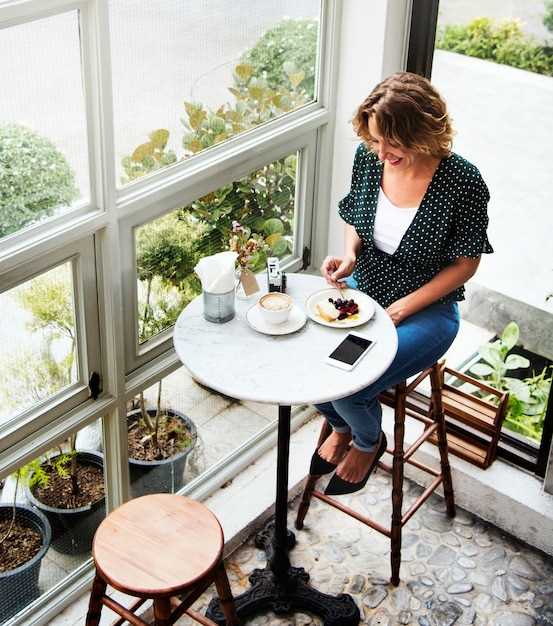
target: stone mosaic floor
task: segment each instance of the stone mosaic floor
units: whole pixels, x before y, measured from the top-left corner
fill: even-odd
[[[351,593],[361,611],[363,624],[371,626],[394,626],[398,625],[439,626],[465,625],[486,626],[553,626],[553,558],[530,548],[460,508],[454,521],[446,518],[442,499],[435,495],[417,512],[404,529],[400,587],[394,588],[389,583],[389,541],[381,535],[318,501],[314,501],[306,519],[305,529],[295,533],[298,542],[291,554],[292,563],[307,568],[314,586],[327,593]],[[387,474],[377,473],[362,492],[344,498],[351,508],[367,513],[387,525],[390,516],[391,481]],[[247,575],[254,567],[264,567],[265,554],[254,548],[253,537],[227,560],[226,566],[234,593],[238,595],[248,587]],[[249,621],[250,625],[301,626],[322,624],[318,618],[305,614],[289,616],[261,615]],[[422,492],[419,486],[406,481],[404,502],[406,507]],[[211,595],[207,593],[199,600],[195,608],[204,609]],[[298,501],[291,504],[289,522],[292,527]],[[186,617],[177,622],[181,626],[194,623]]]

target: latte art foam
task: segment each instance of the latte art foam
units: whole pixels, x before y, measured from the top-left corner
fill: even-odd
[[[262,298],[261,304],[265,309],[273,311],[278,311],[288,309],[290,304],[287,298],[282,297],[277,295],[270,295]]]

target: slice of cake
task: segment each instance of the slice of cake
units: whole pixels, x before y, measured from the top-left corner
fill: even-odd
[[[323,301],[316,304],[315,307],[318,314],[321,318],[328,322],[336,321],[340,313],[336,308],[333,303],[327,301]]]

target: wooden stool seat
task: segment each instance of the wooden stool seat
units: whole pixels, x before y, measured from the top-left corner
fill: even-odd
[[[234,603],[222,560],[224,543],[223,531],[215,515],[203,504],[182,496],[167,494],[153,494],[132,500],[113,511],[100,525],[95,534],[92,551],[96,572],[85,626],[99,626],[102,605],[107,606],[121,616],[118,625],[127,621],[138,626],[146,625],[134,612],[148,599],[153,600],[154,622],[155,626],[170,626],[185,613],[202,624],[216,626],[213,622],[189,608],[211,583],[215,583],[227,624],[233,626],[239,623],[235,612]],[[141,598],[128,609],[105,594],[108,585],[128,595]]]
[[[188,498],[166,494],[155,494],[134,499],[119,507],[101,523],[95,535],[92,552],[96,567],[108,584],[122,592],[138,597],[169,596],[193,584],[208,574],[221,558],[224,543],[222,529],[216,517],[203,505]]]

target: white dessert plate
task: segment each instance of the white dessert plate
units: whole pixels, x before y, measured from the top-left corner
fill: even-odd
[[[341,291],[335,288],[328,288],[314,293],[306,300],[306,311],[308,316],[314,321],[325,326],[337,328],[353,328],[364,324],[370,320],[375,314],[375,305],[373,299],[361,291],[349,288],[344,288]],[[353,299],[358,305],[359,309],[359,313],[343,320],[328,321],[321,317],[316,308],[318,304],[329,300],[329,298],[335,299]]]
[[[300,307],[294,304],[286,321],[280,324],[272,324],[267,322],[259,309],[258,304],[255,304],[247,311],[246,320],[251,327],[258,332],[271,335],[286,335],[297,331],[303,327],[307,321],[307,317]]]

